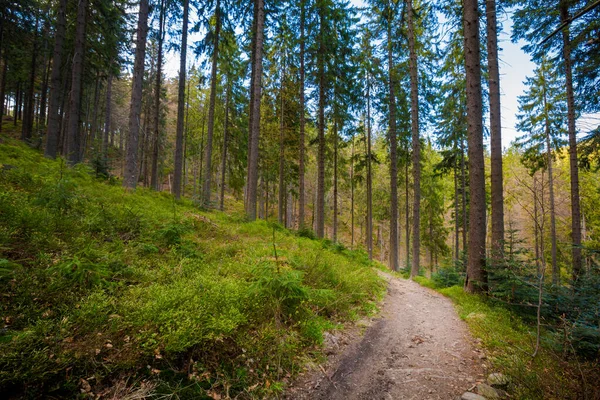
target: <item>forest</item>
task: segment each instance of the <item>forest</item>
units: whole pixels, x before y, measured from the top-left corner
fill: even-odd
[[[19,0],[0,3],[0,394],[4,398],[296,398],[289,389],[308,366],[325,360],[327,344],[347,326],[378,315],[389,281],[408,279],[446,295],[486,352],[486,369],[509,378],[499,396],[528,399],[600,399],[600,192],[600,0]],[[518,110],[506,106],[505,82],[515,82],[502,56],[528,58],[533,66],[516,98]],[[518,54],[502,48],[520,46]]]

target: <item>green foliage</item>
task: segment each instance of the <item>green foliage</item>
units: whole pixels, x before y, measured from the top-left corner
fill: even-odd
[[[510,392],[513,397],[521,399],[565,399],[592,398],[598,393],[596,388],[581,381],[582,374],[592,377],[597,375],[597,364],[592,361],[586,362],[565,358],[563,352],[555,347],[557,336],[551,329],[542,331],[542,345],[536,357],[532,357],[535,345],[535,327],[528,323],[526,318],[520,316],[503,302],[483,296],[466,293],[461,286],[441,287],[433,281],[423,277],[416,277],[415,281],[423,285],[437,290],[452,299],[461,318],[465,320],[474,336],[481,340],[493,370],[502,372],[511,378]]]
[[[93,390],[114,387],[119,376],[132,376],[131,386],[143,379],[154,381],[155,393],[187,393],[188,398],[203,398],[210,391],[244,397],[269,397],[281,392],[286,374],[297,374],[303,361],[323,340],[323,332],[359,315],[373,311],[375,299],[384,291],[384,285],[373,270],[366,254],[294,234],[279,226],[274,226],[264,221],[244,222],[243,216],[199,211],[186,200],[174,204],[171,196],[139,188],[132,193],[95,178],[93,171],[85,167],[68,168],[60,161],[51,161],[22,145],[0,144],[0,163],[14,168],[0,169],[0,291],[11,300],[0,304],[6,327],[0,335],[0,390],[15,390],[33,397],[74,397],[80,393],[80,379],[94,376]],[[180,373],[188,366],[193,373]]]

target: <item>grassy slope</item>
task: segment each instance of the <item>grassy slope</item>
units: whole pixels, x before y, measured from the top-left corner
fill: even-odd
[[[60,397],[86,396],[90,393],[123,396],[129,392],[175,393],[179,398],[216,397],[227,394],[243,398],[271,396],[280,391],[308,357],[317,355],[323,331],[374,309],[374,301],[385,289],[364,254],[351,252],[324,242],[301,237],[264,221],[246,223],[240,213],[201,212],[187,200],[175,203],[170,195],[139,189],[129,194],[118,183],[110,184],[94,178],[86,167],[66,168],[63,162],[46,160],[38,153],[10,140],[0,144],[0,312],[4,327],[0,332],[0,391],[30,397],[49,395]]]
[[[461,318],[466,321],[472,334],[481,340],[487,351],[489,366],[495,371],[502,372],[511,378],[510,392],[515,399],[569,399],[596,398],[600,393],[591,376],[598,375],[597,367],[592,363],[580,363],[574,358],[565,360],[563,354],[557,349],[555,343],[561,338],[551,337],[549,332],[543,332],[541,348],[536,357],[532,358],[535,346],[535,326],[528,325],[518,316],[503,306],[482,296],[465,293],[462,287],[456,286],[441,288],[425,277],[419,276],[415,280],[422,285],[436,290],[452,299]]]

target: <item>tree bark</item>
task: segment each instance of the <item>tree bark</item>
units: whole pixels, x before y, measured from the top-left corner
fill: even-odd
[[[174,175],[172,192],[176,199],[181,198],[182,181],[184,134],[184,117],[185,95],[187,47],[188,22],[189,14],[189,0],[184,0],[183,7],[182,36],[181,42],[180,65],[178,88],[178,100],[176,130],[176,139],[174,161]]]
[[[411,94],[411,120],[412,142],[413,186],[413,242],[412,253],[413,253],[410,277],[419,275],[420,251],[420,200],[421,196],[420,181],[421,172],[420,163],[421,153],[420,146],[419,123],[419,99],[418,76],[418,63],[415,45],[415,33],[412,0],[407,1],[409,60]]]
[[[581,246],[581,217],[579,191],[579,179],[577,149],[576,126],[575,122],[576,114],[573,85],[571,50],[569,26],[567,25],[562,29],[563,47],[563,54],[565,69],[568,113],[567,117],[568,121],[569,150],[570,168],[571,209],[572,227],[572,276],[574,281],[577,281],[581,272],[582,265]],[[569,18],[568,4],[567,0],[561,0],[559,5],[560,11],[561,22],[566,22]]]
[[[392,270],[397,271],[399,267],[398,258],[398,204],[397,181],[397,145],[396,122],[396,106],[394,90],[394,78],[392,52],[392,17],[390,8],[390,13],[388,21],[387,36],[388,79],[389,99],[389,128],[390,152],[390,199],[390,232],[389,265]]]
[[[333,132],[334,138],[334,169],[333,186],[334,184],[333,193],[333,233],[332,238],[334,243],[337,243],[338,223],[338,124],[337,119],[335,119]]]
[[[299,208],[298,212],[299,224],[299,229],[305,229],[305,111],[305,40],[305,0],[301,0],[300,3],[301,10],[300,21],[300,103],[300,117],[299,148]]]
[[[0,134],[2,131],[2,125],[5,106],[6,88],[7,69],[8,65],[4,51],[4,55],[3,62],[1,79],[0,92]],[[0,47],[0,51],[2,50]]]
[[[464,0],[464,43],[467,95],[468,150],[469,158],[469,189],[470,197],[469,220],[469,246],[465,289],[469,292],[481,292],[486,291],[487,287],[485,268],[486,250],[486,216],[485,179],[483,145],[482,102],[479,27],[479,20],[477,0]]]
[[[36,66],[37,54],[38,26],[38,18],[36,14],[36,20],[34,30],[34,35],[33,40],[29,84],[24,109],[24,117],[22,127],[22,132],[21,139],[25,141],[31,140],[33,132],[34,114],[35,84],[37,65]]]
[[[285,168],[284,133],[284,97],[283,92],[285,71],[285,67],[283,64],[280,86],[280,102],[279,141],[279,168],[278,209],[278,220],[280,224],[283,224],[285,220]]]
[[[226,174],[226,168],[229,134],[229,105],[231,93],[231,81],[228,82],[228,87],[226,92],[225,111],[224,133],[223,140],[223,149],[221,167],[221,185],[220,206],[220,210],[224,211],[225,180]]]
[[[138,145],[140,126],[140,115],[142,104],[142,87],[144,72],[144,66],[147,34],[148,28],[147,24],[149,8],[148,0],[140,0],[140,6],[137,30],[136,52],[135,56],[132,87],[132,92],[129,119],[129,130],[126,153],[126,162],[124,174],[123,186],[127,188],[134,189],[137,184],[137,161]]]
[[[96,81],[94,93],[94,104],[92,114],[92,118],[89,125],[91,126],[90,138],[90,142],[93,149],[96,150],[96,140],[97,122],[99,105],[100,93],[100,77],[99,70],[96,77]]]
[[[367,250],[369,255],[369,259],[373,260],[373,229],[372,206],[372,151],[371,138],[372,134],[371,129],[371,102],[370,89],[371,91],[370,73],[367,76],[367,225],[366,229],[367,233]]]
[[[486,0],[487,40],[487,48],[489,75],[488,74],[489,90],[490,112],[490,129],[491,137],[490,141],[491,159],[491,175],[492,241],[491,245],[492,249],[492,261],[496,264],[501,263],[503,259],[504,235],[503,183],[502,160],[500,81],[498,58],[496,5],[496,0]]]
[[[81,128],[80,119],[82,92],[82,81],[85,43],[86,21],[88,5],[88,0],[79,0],[77,19],[75,46],[72,67],[71,93],[69,103],[69,108],[67,138],[67,157],[71,165],[78,164],[81,160]]]
[[[319,9],[319,51],[317,57],[317,64],[319,84],[318,123],[318,165],[317,188],[316,217],[316,234],[318,238],[324,238],[324,229],[325,209],[324,205],[325,191],[325,103],[325,51],[324,24],[325,22],[323,5]]]
[[[557,262],[557,249],[556,226],[555,204],[554,187],[552,150],[550,136],[550,124],[549,105],[547,100],[546,81],[546,77],[542,75],[543,89],[543,93],[545,128],[545,138],[549,187],[550,208],[551,228],[551,252],[552,274],[552,281],[554,285],[558,285],[560,282],[560,271]],[[544,67],[542,66],[542,74],[544,74]]]
[[[159,14],[159,25],[158,40],[157,71],[155,85],[154,111],[153,142],[151,174],[151,180],[150,187],[158,192],[159,187],[158,178],[158,163],[160,148],[160,116],[161,100],[163,51],[163,47],[165,24],[165,0],[161,0]]]
[[[217,72],[219,45],[219,39],[221,27],[220,2],[221,1],[217,0],[215,10],[216,23],[214,36],[211,75],[211,85],[208,116],[207,139],[205,150],[205,161],[202,197],[202,205],[208,208],[210,205],[212,167],[212,146],[214,131],[214,124],[215,106],[217,86]]]
[[[265,21],[264,8],[264,0],[255,0],[256,25],[253,37],[254,47],[252,62],[251,107],[251,114],[249,141],[249,158],[247,180],[247,206],[246,213],[249,220],[256,220],[256,215],[258,176],[258,165],[259,157],[261,92],[263,64],[264,19]]]
[[[106,98],[105,115],[105,120],[102,141],[102,158],[104,163],[108,168],[108,150],[109,134],[111,129],[112,95],[112,87],[113,75],[110,71],[107,80]]]

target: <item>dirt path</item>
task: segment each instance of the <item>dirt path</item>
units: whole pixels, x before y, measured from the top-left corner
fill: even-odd
[[[470,335],[464,322],[459,319],[450,300],[435,292],[408,280],[393,278],[386,274],[389,284],[388,294],[385,300],[381,316],[373,321],[362,336],[357,334],[349,338],[328,336],[329,348],[338,348],[338,352],[334,352],[327,367],[316,373],[309,374],[287,393],[287,399],[454,399],[475,385],[476,381],[483,379],[483,368],[480,353]]]

